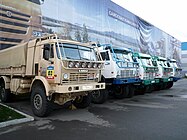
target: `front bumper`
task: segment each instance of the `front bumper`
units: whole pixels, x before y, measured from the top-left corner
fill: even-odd
[[[154,79],[149,79],[145,80],[142,80],[142,84],[146,85],[155,84],[156,82],[156,80]]]
[[[162,78],[162,82],[168,82],[173,81],[173,78]]]
[[[54,92],[57,93],[67,93],[82,92],[96,90],[105,89],[105,83],[90,83],[88,84],[70,84],[58,85],[54,87],[56,88],[53,88]]]
[[[113,84],[125,84],[136,83],[140,83],[141,81],[141,79],[139,78],[118,78],[120,79],[115,79],[113,80]]]
[[[173,77],[173,81],[176,82],[182,78],[179,77]]]

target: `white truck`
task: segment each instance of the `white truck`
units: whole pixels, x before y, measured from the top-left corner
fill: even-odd
[[[12,94],[17,95],[28,93],[32,94],[31,95],[31,105],[33,113],[37,116],[47,116],[50,111],[50,103],[53,102],[62,105],[68,102],[72,102],[75,107],[80,108],[84,108],[88,106],[91,102],[91,98],[90,91],[95,90],[105,89],[105,83],[99,83],[101,76],[101,69],[103,68],[104,62],[97,58],[101,55],[96,55],[93,47],[89,44],[82,43],[78,42],[59,39],[56,34],[52,34],[23,43],[6,49],[0,50],[0,100],[3,102],[8,102]]]
[[[158,66],[158,72],[156,74],[155,78],[157,81],[155,85],[155,90],[166,89],[171,88],[173,85],[173,78],[171,76],[172,68],[168,67],[167,60],[166,58],[159,56],[154,56],[152,57],[153,59],[153,63],[157,68]]]
[[[103,60],[105,61],[105,67],[103,71],[102,70],[102,75],[101,82],[105,82],[106,84],[106,89],[104,90],[95,90],[93,94],[93,102],[96,103],[102,103],[106,100],[107,94],[108,93],[119,99],[126,97],[131,97],[134,95],[134,91],[136,87],[136,85],[140,83],[140,78],[138,78],[138,64],[137,62],[133,62],[131,50],[127,49],[123,47],[113,46],[110,44],[105,44],[98,46],[100,48],[98,48]]]
[[[134,61],[139,63],[139,72],[138,76],[140,77],[141,81],[142,81],[140,86],[138,86],[137,91],[140,94],[144,94],[146,92],[152,92],[153,89],[154,91],[154,85],[156,82],[155,78],[156,74],[156,73],[158,70],[158,68],[153,65],[151,56],[150,55],[136,52],[134,53],[133,54],[133,59]]]
[[[182,68],[178,65],[176,60],[174,59],[168,59],[167,62],[168,67],[172,68],[171,77],[172,77],[174,82],[176,82],[182,78]]]

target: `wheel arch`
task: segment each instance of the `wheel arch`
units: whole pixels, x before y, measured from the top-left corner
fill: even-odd
[[[10,89],[10,78],[6,76],[1,76],[0,79],[0,83],[4,82],[5,86],[5,89]]]
[[[49,97],[50,86],[48,82],[45,78],[40,76],[36,76],[33,80],[31,84],[30,91],[31,93],[32,88],[36,85],[44,86],[43,87],[45,91],[47,97],[48,95]]]

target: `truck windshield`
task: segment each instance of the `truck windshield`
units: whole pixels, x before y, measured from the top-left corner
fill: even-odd
[[[127,62],[133,62],[131,53],[127,51],[121,50],[114,50],[116,57],[117,60],[123,60]],[[114,54],[113,57],[115,57]]]
[[[170,62],[171,67],[175,68],[179,68],[178,67],[176,62]]]
[[[141,58],[142,62],[142,65],[149,66],[153,66],[152,62],[150,58]]]
[[[158,61],[159,65],[164,66],[166,67],[167,65],[167,61],[163,61],[162,60]]]
[[[60,52],[61,56],[62,54],[62,58],[69,59],[78,60],[82,60],[97,61],[97,59],[94,49],[92,48],[87,47],[74,44],[61,43],[59,44]],[[59,58],[59,55],[57,52],[58,56]]]

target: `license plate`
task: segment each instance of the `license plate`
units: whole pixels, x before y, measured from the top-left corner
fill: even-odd
[[[155,83],[155,81],[151,81],[151,83]]]
[[[85,90],[93,89],[93,86],[82,86],[82,89]]]

